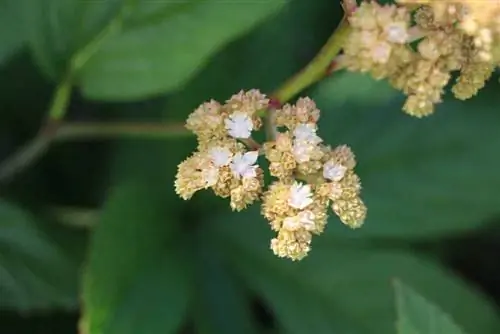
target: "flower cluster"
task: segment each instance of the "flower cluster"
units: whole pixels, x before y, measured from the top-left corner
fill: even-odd
[[[361,227],[366,216],[366,208],[359,196],[361,188],[360,180],[353,170],[356,164],[354,154],[347,146],[339,146],[333,149],[325,144],[317,133],[317,124],[320,112],[310,98],[300,98],[295,105],[288,104],[274,111],[275,138],[271,138],[260,145],[251,135],[262,127],[262,119],[270,101],[256,89],[236,94],[223,104],[213,101],[205,102],[189,116],[186,127],[198,137],[198,151],[179,165],[175,183],[177,195],[187,200],[200,190],[211,188],[217,196],[230,199],[230,207],[237,212],[258,200],[262,200],[262,213],[277,235],[271,242],[271,249],[278,256],[298,260],[304,258],[310,250],[312,237],[325,231],[329,206],[343,223],[352,228]],[[260,155],[269,161],[269,174],[276,179],[264,190],[263,170],[257,162]]]
[[[381,5],[374,1],[362,2],[355,12],[348,18],[352,31],[344,47],[343,65],[349,70],[369,73],[376,79],[387,79],[394,87],[408,95],[403,110],[409,114],[418,117],[426,116],[432,113],[436,104],[441,102],[445,88],[451,80],[453,71],[460,74],[451,91],[458,99],[467,99],[475,95],[485,84],[500,61],[498,46],[500,41],[500,1],[446,0],[397,0],[397,4]]]

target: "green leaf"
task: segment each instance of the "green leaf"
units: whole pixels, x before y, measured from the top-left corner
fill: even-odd
[[[231,271],[223,256],[205,236],[206,231],[198,234],[201,236],[196,240],[197,260],[196,273],[197,281],[196,286],[197,286],[195,303],[195,320],[197,333],[204,334],[232,334],[236,333],[247,334],[251,334],[262,333],[262,329],[257,328],[256,323],[256,319],[253,318],[250,299],[244,288],[242,282],[238,280],[235,273]],[[209,225],[204,228],[210,228]]]
[[[39,1],[21,0],[23,18],[28,41],[35,60],[43,72],[55,79],[65,72],[71,58],[95,39],[114,17],[118,15],[126,0],[85,1],[79,0],[53,0]]]
[[[138,16],[129,18],[129,26],[125,20],[123,32],[110,38],[95,55],[84,68],[79,79],[84,94],[89,98],[104,100],[134,100],[174,90],[191,78],[220,49],[230,41],[242,35],[254,27],[285,4],[282,0],[243,2],[233,4],[216,0],[198,0],[181,3],[159,3],[154,10],[142,8],[143,4],[139,3]]]
[[[82,322],[87,334],[130,333],[174,333],[183,320],[189,297],[189,289],[188,270],[182,264],[190,263],[184,257],[185,253],[173,241],[176,236],[177,222],[169,206],[164,203],[166,185],[162,183],[156,185],[148,182],[140,175],[136,178],[123,181],[114,188],[104,208],[103,216],[94,233],[91,245],[89,259],[84,278],[83,292],[84,314]]]
[[[210,62],[180,91],[176,91],[168,100],[165,112],[170,115],[174,113],[183,119],[201,103],[212,98],[220,101],[224,101],[242,89],[258,88],[265,93],[269,93],[275,90],[287,79],[306,65],[320,49],[340,21],[342,14],[340,2],[324,1],[296,0],[290,2],[271,20],[267,20],[243,37],[231,43],[211,58]],[[319,26],[316,22],[323,22]]]
[[[396,276],[412,285],[452,315],[464,329],[472,333],[495,334],[500,330],[500,323],[493,305],[459,279],[436,263],[413,252],[402,249],[388,250],[342,244],[338,239],[336,243],[330,238],[314,237],[311,254],[301,262],[293,262],[275,257],[269,249],[269,242],[272,236],[269,226],[259,214],[259,208],[255,207],[246,212],[222,216],[210,223],[215,241],[232,262],[234,267],[246,276],[248,284],[265,299],[272,308],[282,327],[289,333],[303,333],[307,328],[316,333],[331,333],[335,331],[366,334],[395,333],[395,309],[392,294],[391,280]]]
[[[19,20],[20,11],[18,5],[19,1],[15,0],[0,0],[0,65],[14,54],[24,45],[25,37],[21,19]]]
[[[77,304],[77,296],[79,263],[59,240],[70,241],[81,246],[78,240],[66,230],[55,227],[46,230],[42,228],[44,222],[37,220],[31,213],[1,199],[0,204],[0,309],[9,309],[23,312],[62,308],[75,308]]]
[[[478,227],[499,211],[500,197],[496,196],[496,189],[500,188],[500,180],[497,176],[500,165],[500,156],[490,153],[500,150],[499,114],[495,103],[497,96],[495,87],[486,87],[476,98],[463,102],[453,99],[447,99],[439,105],[434,115],[424,119],[418,119],[404,114],[401,110],[403,102],[400,94],[392,90],[383,82],[376,82],[361,74],[345,73],[335,76],[318,87],[312,95],[322,112],[319,128],[326,142],[332,145],[345,144],[352,146],[358,160],[358,170],[363,186],[362,195],[368,207],[368,217],[364,227],[355,231],[347,229],[338,224],[330,224],[333,232],[338,235],[352,237],[435,237],[467,231]]]
[[[397,328],[398,334],[465,334],[455,323],[451,318],[440,309],[431,303],[415,291],[397,280],[394,285],[396,296],[396,305],[398,317],[397,324]]]

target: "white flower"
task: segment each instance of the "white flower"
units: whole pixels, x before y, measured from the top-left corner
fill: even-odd
[[[293,144],[292,151],[293,154],[295,159],[298,163],[302,163],[307,162],[310,160],[310,155],[312,151],[315,147],[309,143],[305,141],[299,141],[295,140]]]
[[[218,168],[218,167],[227,166],[231,161],[232,156],[232,152],[227,148],[223,147],[215,147],[210,149],[209,154],[211,159],[214,166]]]
[[[234,138],[243,138],[245,139],[250,137],[253,129],[253,123],[250,117],[245,113],[237,111],[230,115],[228,119],[225,120],[225,126],[230,136]]]
[[[315,124],[299,124],[299,125],[295,127],[293,134],[294,135],[296,140],[303,141],[307,141],[311,143],[312,144],[317,144],[321,142],[322,142],[322,140],[316,133],[317,129]]]
[[[307,229],[305,230],[311,231],[315,229],[315,225],[314,220],[315,216],[313,212],[308,210],[300,212],[298,215],[291,217],[286,217],[283,223],[283,228],[290,231],[296,231],[302,228]]]
[[[258,151],[251,151],[244,154],[238,153],[233,157],[233,160],[230,166],[231,169],[236,178],[256,178],[256,170],[258,166],[255,164],[257,160],[258,156]]]
[[[290,196],[288,200],[288,204],[292,207],[301,210],[308,206],[313,202],[311,189],[311,185],[304,185],[295,181],[291,187],[290,192]]]
[[[338,182],[339,181],[343,178],[347,170],[348,169],[344,166],[335,162],[330,160],[331,161],[326,162],[323,167],[323,177],[332,181]]]
[[[385,27],[385,32],[387,36],[387,40],[393,43],[404,44],[408,41],[409,35],[406,28],[406,24],[403,22],[394,22],[392,23],[391,23]]]

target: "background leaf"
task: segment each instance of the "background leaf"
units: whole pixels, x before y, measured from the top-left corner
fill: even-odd
[[[115,188],[104,210],[102,219],[94,232],[88,266],[84,278],[83,295],[85,315],[82,322],[87,329],[87,334],[116,333],[157,332],[172,333],[181,324],[188,300],[189,283],[185,276],[186,272],[181,263],[189,263],[183,260],[183,255],[176,250],[172,242],[177,225],[169,209],[163,204],[162,187],[152,187],[146,182],[130,179]],[[147,305],[138,302],[148,295]]]
[[[0,64],[1,64],[8,59],[18,51],[19,51],[24,44],[25,40],[25,32],[22,24],[22,20],[19,20],[20,12],[17,0],[1,0],[0,3]]]
[[[500,145],[500,133],[498,129],[498,113],[494,104],[489,102],[496,93],[495,87],[483,89],[478,97],[464,102],[449,98],[438,107],[434,116],[423,119],[412,118],[400,111],[403,102],[400,95],[391,90],[385,83],[374,83],[372,79],[358,74],[342,73],[319,85],[312,95],[322,112],[319,128],[327,142],[333,145],[346,144],[351,145],[358,159],[358,171],[363,184],[362,195],[369,209],[368,217],[364,228],[355,231],[349,230],[338,224],[330,224],[336,234],[351,237],[435,237],[459,233],[476,228],[499,212],[500,198],[495,194],[500,185],[497,172],[500,167],[500,156],[492,154]]]
[[[49,0],[41,2],[35,2],[28,0],[22,0],[17,2],[22,12],[23,21],[31,51],[37,64],[45,74],[55,79],[65,72],[70,58],[94,39],[104,28],[112,18],[116,16],[127,0],[84,1],[78,0]]]
[[[396,304],[398,317],[397,324],[397,328],[398,334],[461,334],[465,334],[454,322],[450,317],[411,288],[397,280],[393,283],[396,295]]]
[[[92,58],[83,71],[80,80],[84,94],[92,99],[115,100],[132,100],[162,93],[172,90],[183,84],[204,65],[213,54],[231,40],[242,35],[285,4],[284,0],[274,0],[230,3],[225,1],[211,0],[197,0],[178,4],[161,3],[165,8],[158,8],[150,17],[136,18],[139,23],[133,23],[120,34],[109,39],[99,52]]]
[[[262,333],[263,329],[258,326],[252,310],[250,297],[242,281],[231,271],[225,258],[206,236],[206,232],[202,229],[197,238],[195,247],[197,255],[196,260],[196,294],[194,310],[196,329],[198,334],[232,334],[236,333],[247,334],[253,334]]]
[[[41,228],[45,222],[35,219],[31,213],[24,210],[11,203],[1,200],[0,205],[0,309],[18,310],[22,312],[64,308],[68,309],[77,307],[77,277],[79,273],[79,262],[72,252],[67,248],[65,242],[72,243],[72,247],[83,247],[80,239],[65,229],[52,226],[48,230]]]
[[[232,261],[234,268],[245,275],[248,284],[266,300],[274,309],[275,314],[286,332],[301,333],[307,328],[314,328],[315,333],[329,333],[343,330],[349,333],[395,333],[395,309],[392,294],[391,280],[396,276],[412,285],[452,315],[464,329],[473,333],[490,334],[499,333],[500,321],[493,306],[452,274],[436,263],[408,249],[388,249],[369,247],[360,243],[348,245],[339,240],[335,244],[331,238],[316,237],[313,241],[311,254],[299,263],[276,258],[269,249],[269,242],[272,235],[267,223],[260,217],[257,207],[245,214],[220,217],[210,225],[214,236],[223,251]]]

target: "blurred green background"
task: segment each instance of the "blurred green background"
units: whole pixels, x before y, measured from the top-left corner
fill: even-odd
[[[359,74],[338,72],[300,95],[313,97],[321,110],[320,133],[331,145],[349,144],[356,154],[369,216],[363,228],[352,232],[332,216],[325,234],[314,239],[311,254],[299,264],[274,257],[268,246],[272,235],[256,204],[242,213],[231,213],[228,203],[207,192],[198,193],[192,201],[184,202],[174,194],[173,185],[177,165],[195,149],[194,138],[122,138],[54,143],[43,156],[0,187],[0,334],[43,334],[77,333],[77,324],[84,309],[91,333],[218,333],[290,333],[393,334],[396,317],[391,281],[397,277],[447,312],[469,334],[500,334],[500,321],[497,314],[500,297],[500,235],[498,227],[500,208],[500,120],[497,75],[477,97],[463,103],[447,97],[432,116],[419,121],[400,112],[404,97],[386,85]],[[66,117],[67,122],[181,122],[202,102],[212,98],[223,101],[241,89],[257,88],[268,94],[311,60],[343,17],[338,0],[202,1],[140,1],[123,4],[126,0],[87,1],[81,0],[0,0],[0,159],[4,160],[33,138],[43,122],[55,88],[69,61],[119,18],[122,26],[97,45],[73,80],[75,87]]]

